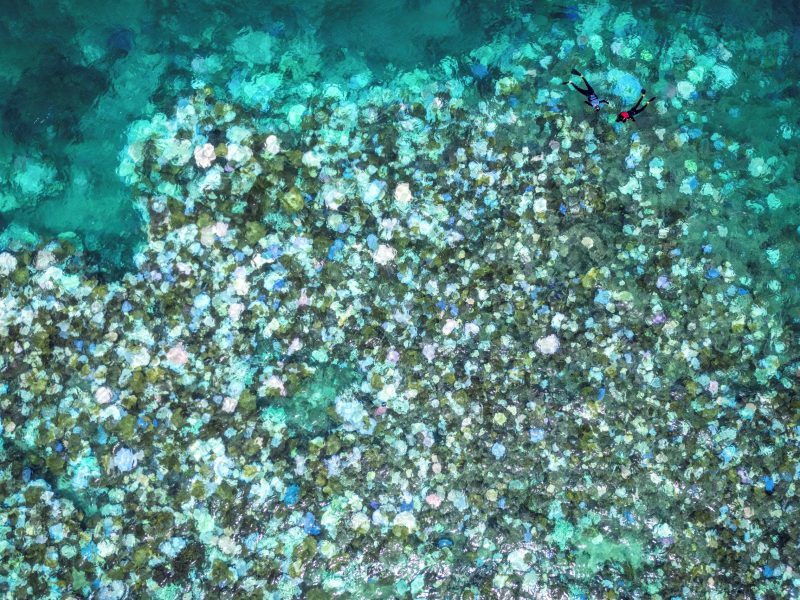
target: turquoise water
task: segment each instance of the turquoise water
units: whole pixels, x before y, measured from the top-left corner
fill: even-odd
[[[131,205],[131,192],[115,173],[128,124],[159,109],[169,111],[178,96],[190,93],[191,61],[207,53],[221,59],[229,52],[230,66],[222,76],[230,77],[243,55],[229,47],[245,28],[263,32],[279,41],[292,40],[293,52],[313,51],[313,61],[293,77],[337,81],[368,69],[378,80],[419,64],[430,65],[449,54],[466,52],[491,37],[484,25],[504,19],[507,2],[487,2],[478,7],[455,3],[403,2],[366,6],[329,2],[277,2],[262,6],[249,2],[227,3],[223,10],[217,3],[201,2],[184,11],[154,2],[125,1],[98,7],[96,2],[66,2],[55,10],[45,4],[12,11],[2,25],[7,42],[2,52],[4,85],[0,100],[4,106],[2,151],[3,181],[7,188],[0,203],[2,223],[13,227],[6,237],[28,239],[32,233],[45,240],[67,231],[78,235],[91,256],[90,263],[115,277],[131,265],[132,255],[144,239],[144,224]],[[30,172],[24,180],[14,175],[22,169]],[[284,62],[281,72],[299,67]]]
[[[800,363],[797,265],[800,225],[797,165],[799,14],[791,3],[588,3],[476,2],[457,0],[356,3],[317,0],[303,3],[59,3],[10,6],[3,22],[0,235],[0,593],[11,598],[769,598],[798,596],[797,490],[800,431],[797,391]],[[609,104],[596,114],[565,81],[576,67]],[[614,122],[644,89],[653,100],[634,122]]]

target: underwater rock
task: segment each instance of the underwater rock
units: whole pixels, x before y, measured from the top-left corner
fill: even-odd
[[[111,31],[106,39],[106,45],[111,52],[121,56],[125,56],[133,50],[135,42],[135,34],[133,30],[126,27],[118,26]]]

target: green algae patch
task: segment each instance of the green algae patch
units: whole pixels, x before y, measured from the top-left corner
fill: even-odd
[[[290,429],[298,432],[315,433],[326,431],[334,425],[333,408],[336,400],[360,379],[358,372],[351,367],[329,365],[318,368],[314,374],[298,392],[290,396],[279,398],[270,398],[268,409],[282,411],[286,424]]]
[[[637,570],[642,566],[645,550],[642,544],[631,536],[621,536],[620,540],[616,541],[592,528],[577,527],[568,521],[560,518],[556,523],[553,531],[548,538],[562,550],[571,550],[575,556],[575,564],[579,574],[585,577],[590,577],[596,574],[608,563],[616,563],[626,569]]]
[[[577,549],[576,566],[578,573],[588,576],[595,575],[606,563],[618,563],[627,569],[629,567],[635,571],[641,567],[644,557],[644,549],[641,543],[630,538],[623,537],[620,541],[616,542],[602,534],[590,535],[587,531],[574,541]]]
[[[561,550],[565,550],[568,545],[572,542],[575,532],[574,526],[569,522],[565,520],[558,520],[552,533],[550,536],[550,540],[557,544]]]

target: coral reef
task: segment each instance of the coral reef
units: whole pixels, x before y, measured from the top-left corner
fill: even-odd
[[[789,257],[796,257],[797,216],[791,214],[794,123],[775,120],[776,138],[757,144],[735,125],[714,128],[705,108],[734,109],[719,95],[741,75],[732,54],[745,46],[704,28],[679,32],[657,57],[637,34],[641,18],[601,5],[559,8],[558,24],[545,32],[531,15],[519,19],[537,41],[501,35],[469,53],[378,81],[362,61],[323,79],[321,49],[312,38],[284,40],[251,28],[239,31],[229,48],[184,59],[192,92],[173,96],[172,106],[131,123],[116,172],[132,192],[147,233],[129,271],[116,280],[99,279],[87,267],[87,251],[73,235],[42,242],[9,235],[0,254],[0,590],[10,597],[303,598],[668,598],[789,597],[800,585],[797,556],[800,419],[796,402],[800,363]],[[635,130],[596,116],[559,82],[571,65],[594,57],[619,102],[642,81],[652,81],[659,98]],[[15,188],[55,185],[44,162]],[[768,44],[772,61],[786,61],[778,35]],[[745,196],[741,216],[729,207]]]

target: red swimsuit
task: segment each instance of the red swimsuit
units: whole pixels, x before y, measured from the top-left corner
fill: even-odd
[[[630,115],[629,112],[625,111],[624,111],[620,113],[620,116],[624,119],[622,120],[626,120],[630,119]]]

